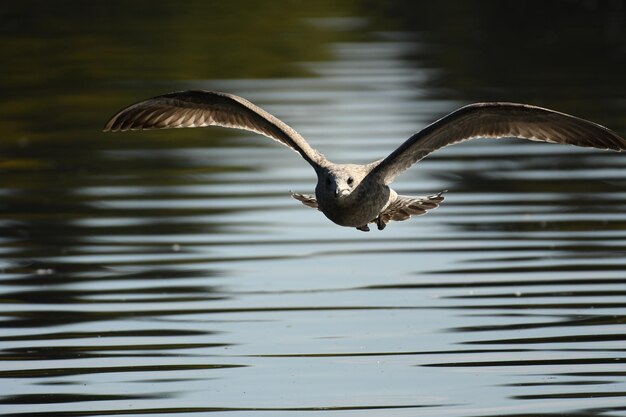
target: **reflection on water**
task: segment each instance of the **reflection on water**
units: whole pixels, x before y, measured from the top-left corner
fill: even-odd
[[[13,3],[2,12],[0,39],[9,63],[4,69],[1,126],[0,247],[0,409],[5,416],[171,415],[227,412],[231,415],[339,415],[343,416],[486,415],[626,415],[625,301],[626,287],[626,159],[620,154],[514,141],[477,141],[439,151],[398,179],[395,188],[408,195],[450,190],[445,203],[429,215],[365,234],[335,225],[290,198],[289,191],[312,192],[315,173],[292,152],[253,134],[216,129],[116,134],[98,133],[106,118],[123,104],[169,90],[199,88],[230,91],[247,97],[291,124],[334,161],[368,162],[386,155],[412,132],[469,100],[492,99],[531,101],[593,118],[625,135],[624,102],[625,72],[615,70],[624,59],[623,2],[554,2],[569,12],[552,26],[524,18],[539,34],[536,48],[526,47],[525,71],[531,71],[535,90],[511,84],[507,74],[491,74],[483,39],[501,37],[500,25],[471,25],[476,12],[492,24],[500,3],[476,2],[471,14],[457,4],[447,15],[429,2],[293,2],[294,7],[255,8],[243,0],[221,4],[189,1],[184,8],[138,1],[120,15],[121,1],[83,6],[69,0],[63,12],[42,2]],[[567,67],[544,65],[544,41],[551,32],[557,55],[567,55]],[[459,51],[453,34],[470,28],[467,51]],[[571,80],[585,76],[584,89],[595,94],[571,93]],[[533,42],[524,31],[506,30],[511,42]],[[589,59],[576,48],[598,49],[599,60]],[[538,4],[517,5],[516,21]],[[585,43],[573,47],[569,38],[585,35]],[[519,62],[518,55],[501,57],[509,64]],[[405,24],[419,15],[419,28]],[[608,18],[613,25],[596,34]],[[467,53],[482,59],[458,60]]]

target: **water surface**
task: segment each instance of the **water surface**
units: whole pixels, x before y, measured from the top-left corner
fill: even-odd
[[[2,14],[2,42],[8,58],[2,81],[0,223],[0,411],[11,416],[183,415],[275,416],[363,416],[626,415],[626,214],[626,161],[622,154],[510,140],[478,140],[439,151],[397,179],[395,188],[405,194],[426,195],[449,189],[445,203],[431,214],[366,234],[337,226],[289,197],[289,191],[313,192],[315,173],[296,154],[261,136],[216,128],[159,132],[100,133],[101,126],[116,109],[151,95],[188,88],[228,91],[244,96],[289,123],[333,161],[365,163],[383,157],[415,131],[461,105],[478,100],[526,101],[589,117],[625,135],[626,127],[624,16],[623,4],[559,2],[540,10],[518,5],[512,23],[527,22],[537,38],[498,24],[498,2],[477,2],[471,11],[452,1],[448,10],[418,2],[317,2],[258,8],[254,2],[187,2],[184,8],[146,2],[67,3],[62,10],[34,1],[9,6]],[[525,44],[526,60],[503,46]],[[561,17],[548,24],[542,16],[558,11]]]

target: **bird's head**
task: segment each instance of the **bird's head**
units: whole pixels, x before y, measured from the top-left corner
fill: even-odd
[[[341,200],[349,197],[352,193],[359,185],[368,172],[360,165],[335,165],[318,171],[318,183],[316,189],[316,193],[318,197],[322,196],[327,199]]]

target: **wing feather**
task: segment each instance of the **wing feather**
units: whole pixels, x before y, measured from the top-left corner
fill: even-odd
[[[182,91],[154,97],[134,104],[123,109],[110,118],[103,131],[118,131],[217,126],[247,130],[269,137],[282,143],[298,153],[314,167],[324,166],[328,163],[324,156],[309,145],[304,138],[289,126],[277,118],[243,98],[231,94],[198,90]]]
[[[515,137],[538,141],[621,151],[626,149],[626,141],[614,132],[598,124],[566,114],[543,108],[529,105],[512,103],[477,103],[463,107],[435,122],[412,136],[373,169],[370,174],[378,176],[385,184],[391,183],[396,176],[437,149],[464,141],[476,138],[492,138]]]
[[[387,223],[391,221],[403,221],[408,219],[412,216],[424,215],[430,210],[437,208],[442,201],[443,203],[445,190],[440,193],[425,197],[414,197],[398,195],[397,198],[386,207],[373,222],[377,223],[378,229],[380,230],[384,229]]]

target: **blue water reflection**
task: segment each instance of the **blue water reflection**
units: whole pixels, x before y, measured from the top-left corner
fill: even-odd
[[[508,41],[528,45],[522,70],[534,70],[523,82],[511,83],[519,71],[493,73],[519,61],[519,54],[505,55],[501,26],[472,24],[476,12],[490,23],[502,5],[481,0],[470,10],[453,1],[446,15],[439,6],[418,2],[294,2],[290,8],[270,6],[262,10],[242,0],[222,4],[190,1],[182,7],[143,1],[95,3],[88,7],[68,0],[63,12],[38,1],[12,5],[2,12],[2,42],[8,62],[4,69],[1,127],[0,278],[0,411],[13,416],[169,415],[226,413],[230,416],[321,415],[370,416],[624,415],[626,288],[625,155],[524,142],[479,140],[439,151],[399,178],[395,188],[407,194],[429,194],[449,188],[445,203],[428,215],[366,234],[337,226],[291,198],[289,191],[312,192],[315,173],[294,153],[253,134],[216,129],[100,134],[107,117],[124,104],[167,91],[194,88],[228,91],[244,96],[286,121],[335,162],[364,162],[385,156],[413,132],[464,103],[487,99],[529,101],[589,117],[625,135],[626,72],[615,69],[624,62],[620,2],[553,2],[569,11],[548,27],[540,22],[558,6],[516,5],[516,22],[526,13],[538,37],[508,27]],[[549,38],[557,56],[567,55],[567,68],[546,63],[544,41]],[[493,43],[502,55],[497,67],[484,57]],[[577,50],[603,50],[595,62]],[[570,44],[584,34],[584,45]],[[572,79],[584,83],[572,91]],[[571,32],[584,17],[587,24]]]

